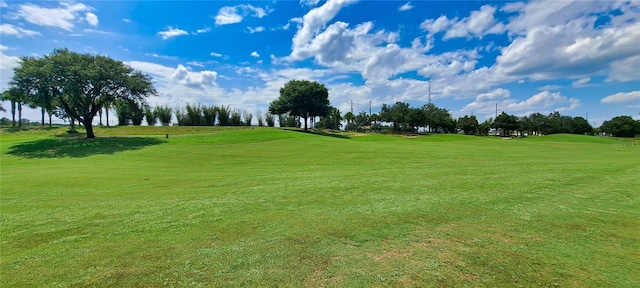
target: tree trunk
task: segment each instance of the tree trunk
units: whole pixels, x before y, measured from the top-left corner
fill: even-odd
[[[99,115],[99,126],[103,126],[102,117],[102,109],[101,109],[98,111]]]
[[[106,120],[106,126],[109,127],[109,108],[107,107],[105,107],[106,113],[105,112]]]
[[[307,122],[308,116],[305,116],[303,117],[304,121],[304,131],[308,131],[307,124]]]
[[[83,123],[84,126],[86,131],[86,138],[95,138],[95,136],[93,130],[92,121],[90,120],[85,120]]]
[[[49,119],[49,127],[52,127],[52,113],[48,113]]]
[[[12,122],[12,126],[15,127],[16,125],[16,121],[15,117],[16,113],[16,102],[12,100],[11,102],[11,106]]]
[[[45,109],[43,108],[41,108],[41,124],[44,128],[45,124]]]
[[[18,110],[18,125],[21,129],[22,125],[22,103],[18,102],[17,104]]]

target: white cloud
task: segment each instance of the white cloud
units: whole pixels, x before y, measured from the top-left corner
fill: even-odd
[[[261,32],[265,31],[263,26],[259,26],[254,28],[252,27],[247,27],[247,30],[248,28],[250,34]]]
[[[125,18],[123,18],[122,21],[128,23],[133,23],[133,21],[129,19]]]
[[[162,59],[175,60],[179,59],[175,56],[170,56],[162,55],[155,53],[146,53],[145,56],[149,56]]]
[[[0,1],[0,8],[7,8],[8,6],[4,1]]]
[[[461,109],[461,113],[473,113],[486,116],[487,118],[495,116],[496,108],[496,104],[499,112],[503,111],[507,113],[522,116],[537,112],[545,114],[555,111],[564,112],[573,110],[580,105],[580,101],[575,98],[568,98],[558,93],[552,93],[548,91],[541,92],[527,99],[521,101],[510,98],[511,94],[509,90],[499,88],[491,92],[478,95],[475,100]]]
[[[436,34],[440,32],[446,31],[452,25],[457,22],[457,18],[450,19],[446,16],[445,15],[441,15],[441,16],[434,20],[432,19],[428,19],[424,21],[420,24],[420,28],[427,31],[431,34]]]
[[[572,87],[577,88],[583,87],[587,86],[587,83],[592,79],[589,77],[585,77],[587,78],[582,78],[571,83]]]
[[[206,28],[196,30],[196,32],[192,33],[195,35],[205,33],[207,33],[211,31],[211,28],[208,27]]]
[[[55,8],[46,8],[31,3],[19,5],[18,10],[13,16],[39,26],[44,26],[55,27],[70,31],[75,27],[75,23],[83,19],[80,13],[94,10],[93,8],[84,4],[69,2],[70,3],[61,2],[59,7]]]
[[[319,0],[300,0],[300,4],[304,6],[315,6],[321,1]]]
[[[212,53],[211,51],[210,56],[217,57],[222,57],[223,55],[219,53],[213,52]]]
[[[260,56],[257,51],[252,51],[250,55],[253,57],[259,58]]]
[[[0,44],[0,92],[7,88],[9,82],[13,76],[13,69],[19,65],[20,59],[19,57],[7,55],[5,53],[6,50],[9,50],[9,47]]]
[[[3,51],[9,50],[10,49],[6,46],[0,44],[0,69],[12,69],[15,67],[17,67],[20,60],[19,57],[6,55]]]
[[[165,40],[175,37],[183,35],[187,35],[190,34],[186,31],[175,27],[168,26],[170,27],[167,27],[167,30],[158,32],[158,36],[161,36],[162,39]]]
[[[400,6],[398,10],[401,11],[407,11],[412,9],[414,7],[409,3],[411,2],[408,2],[406,3],[401,6]]]
[[[40,35],[41,35],[40,32],[25,29],[9,24],[0,24],[0,34],[8,35],[12,35],[18,37],[18,38],[29,37]]]
[[[597,1],[587,5],[583,2],[558,1],[529,2],[512,9],[519,12],[506,27],[514,39],[511,44],[501,49],[501,55],[497,59],[498,70],[505,75],[518,75],[536,80],[562,78],[584,78],[597,73],[606,73],[607,70],[616,71],[612,64],[636,56],[640,45],[640,10],[631,7],[638,4],[631,2]],[[608,11],[615,6],[623,10],[628,9],[628,13],[611,17],[611,22],[617,24],[595,28],[596,14]],[[618,78],[621,74],[617,73],[609,79]]]
[[[99,22],[98,17],[93,13],[90,12],[86,13],[86,18],[85,18],[88,23],[92,26],[97,26]]]
[[[326,3],[319,7],[313,9],[303,16],[301,26],[298,30],[293,39],[293,50],[291,55],[295,58],[300,58],[295,56],[296,54],[296,50],[302,47],[307,46],[314,36],[315,36],[319,33],[321,28],[326,25],[329,21],[335,17],[342,8],[355,2],[355,0],[328,0]]]
[[[242,4],[234,6],[226,6],[219,9],[218,13],[215,17],[215,24],[219,26],[224,25],[239,23],[247,16],[262,18],[272,11],[270,10],[259,7],[255,7],[249,4]]]
[[[640,91],[633,91],[629,92],[622,92],[607,96],[601,99],[601,103],[605,103],[608,104],[613,103],[634,102],[632,101],[640,102]]]
[[[559,85],[544,85],[546,86],[542,86],[537,89],[542,91],[546,90],[557,90],[563,87]]]
[[[611,70],[607,79],[607,81],[622,81],[620,82],[629,81],[640,81],[640,55],[634,56],[624,59],[612,62],[610,66]]]
[[[446,31],[445,35],[443,36],[443,40],[460,37],[470,37],[474,36],[480,38],[488,34],[502,34],[505,30],[503,23],[496,23],[494,16],[496,9],[495,7],[489,5],[485,5],[480,8],[480,10],[471,12],[470,16],[462,19],[459,21],[452,24]]]
[[[192,61],[188,62],[185,64],[193,66],[204,67],[204,63],[202,62],[195,61]]]

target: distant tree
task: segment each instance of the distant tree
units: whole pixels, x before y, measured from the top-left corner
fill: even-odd
[[[230,119],[229,119],[231,127],[232,126],[240,126],[243,124],[242,121],[242,117],[239,111],[235,110],[231,112]]]
[[[95,138],[92,121],[100,109],[104,108],[105,103],[119,99],[143,102],[148,96],[157,94],[152,84],[151,77],[135,70],[121,62],[102,55],[81,54],[65,49],[56,49],[52,53],[41,58],[29,58],[14,68],[14,76],[11,81],[12,85],[30,95],[50,95],[55,105],[55,114],[62,118],[67,118],[80,123],[85,127],[87,138]],[[31,79],[41,77],[46,85],[30,85],[34,83]],[[43,69],[31,69],[30,63],[35,62],[42,64]],[[34,87],[39,91],[34,91]]]
[[[267,124],[268,127],[273,127],[275,126],[275,122],[274,115],[269,113],[266,113],[265,116],[265,120]]]
[[[263,117],[262,115],[258,115],[257,119],[258,123],[258,124],[259,127],[263,127],[264,126],[264,122]]]
[[[287,114],[304,118],[304,130],[308,131],[307,122],[308,117],[315,116],[326,116],[329,112],[329,105],[328,90],[324,85],[317,82],[312,82],[305,80],[291,80],[284,85],[280,90],[280,97],[269,104],[269,111],[273,114]]]
[[[418,131],[419,127],[423,127],[427,126],[427,123],[426,114],[424,110],[420,108],[410,108],[408,114],[406,118],[408,123],[409,128],[410,127],[416,132]]]
[[[355,115],[351,112],[347,112],[342,118],[347,121],[347,125],[350,125],[355,119]],[[350,129],[345,129],[348,130]]]
[[[364,111],[361,111],[359,114],[354,117],[355,122],[356,126],[356,130],[365,130],[365,127],[369,127],[370,125],[370,118],[368,114]]]
[[[227,126],[231,125],[230,120],[232,110],[229,106],[225,107],[226,106],[221,106],[217,107],[217,114],[218,118],[219,126]]]
[[[211,106],[207,107],[208,106],[204,106],[202,107],[203,121],[204,121],[203,125],[207,126],[211,126],[215,125],[217,110],[215,106]]]
[[[490,130],[493,119],[489,118],[478,125],[478,133],[483,136],[487,136]]]
[[[158,118],[158,117],[154,112],[149,106],[145,106],[145,111],[144,113],[146,121],[148,126],[155,126],[157,122]]]
[[[616,137],[633,137],[636,135],[640,135],[640,121],[634,119],[630,116],[617,116],[608,121],[604,121],[600,128],[601,131],[612,135]]]
[[[244,126],[251,126],[251,124],[253,116],[250,112],[246,111],[243,112]]]
[[[594,129],[593,128],[588,122],[585,118],[579,117],[573,117],[570,123],[570,127],[571,133],[576,134],[592,134]]]
[[[12,126],[16,127],[16,110],[18,114],[18,126],[21,127],[22,125],[22,106],[27,97],[22,91],[15,87],[11,87],[3,92],[0,96],[0,100],[6,101],[10,101],[11,106],[12,122]]]
[[[392,123],[394,131],[398,131],[405,130],[408,126],[407,115],[408,117],[410,107],[409,104],[401,102],[396,102],[394,105],[390,106],[383,104],[380,114],[381,120],[383,121]]]
[[[472,116],[465,115],[465,116],[458,118],[457,124],[457,128],[463,130],[465,135],[473,135],[477,134],[479,125],[476,116],[472,115]]]
[[[158,106],[154,108],[154,114],[156,115],[162,126],[168,126],[171,124],[172,114],[172,110],[170,107],[166,106]]]
[[[518,129],[518,121],[516,116],[507,114],[503,111],[500,115],[497,116],[493,123],[493,128],[499,129],[502,131],[501,135],[506,136],[511,135],[511,133],[517,129]]]
[[[116,112],[118,119],[118,125],[125,126],[131,124],[135,126],[140,126],[144,118],[145,105],[144,103],[140,103],[134,100],[119,99],[115,101]]]

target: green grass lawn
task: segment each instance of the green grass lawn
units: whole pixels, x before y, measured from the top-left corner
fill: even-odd
[[[587,287],[639,287],[640,277],[640,142],[573,135],[556,135],[507,140],[459,135],[438,135],[410,138],[386,135],[322,135],[268,128],[121,127],[96,129],[96,140],[65,136],[64,128],[1,133],[0,254],[1,287],[190,286],[292,287],[347,286],[443,286],[530,287],[534,286]]]

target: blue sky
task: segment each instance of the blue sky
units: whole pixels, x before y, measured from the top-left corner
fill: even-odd
[[[482,120],[494,116],[496,103],[498,110],[521,116],[535,112],[546,113],[557,111],[564,115],[588,117],[591,124],[598,126],[605,120],[620,115],[640,116],[640,1],[533,1],[529,2],[439,1],[358,1],[352,0],[250,1],[131,1],[64,2],[9,1],[0,2],[0,91],[5,89],[20,55],[45,55],[55,48],[68,48],[75,51],[108,55],[153,76],[159,95],[149,99],[150,106],[163,105],[178,108],[190,103],[226,105],[258,114],[266,112],[269,102],[277,98],[280,86],[292,79],[318,80],[329,88],[331,104],[345,112],[350,110],[352,100],[354,112],[368,111],[370,102],[375,114],[383,103],[403,101],[419,107],[429,102],[429,84],[432,102],[450,110],[454,117],[474,114]],[[29,111],[24,115],[31,120],[39,120],[37,111]]]

